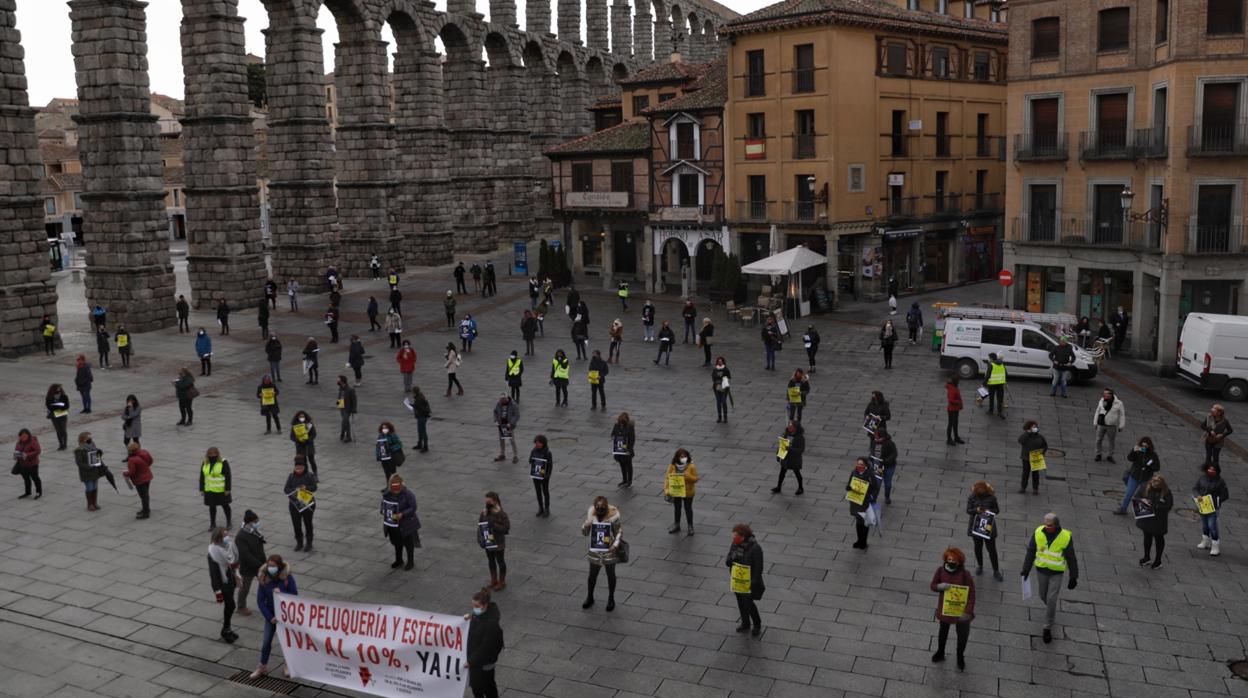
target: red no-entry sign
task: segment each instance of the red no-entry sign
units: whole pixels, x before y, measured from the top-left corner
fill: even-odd
[[[1002,269],[998,275],[998,280],[1001,285],[1007,287],[1011,286],[1014,281],[1014,277],[1013,272],[1007,269]]]

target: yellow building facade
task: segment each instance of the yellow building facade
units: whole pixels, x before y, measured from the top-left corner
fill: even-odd
[[[867,2],[823,0],[817,3],[780,3],[733,21],[720,30],[730,40],[727,119],[728,216],[745,263],[802,244],[829,257],[828,268],[812,271],[802,284],[863,298],[887,293],[891,278],[902,293],[991,278],[997,273],[1004,177],[1006,24],[995,5],[960,1],[906,0]]]

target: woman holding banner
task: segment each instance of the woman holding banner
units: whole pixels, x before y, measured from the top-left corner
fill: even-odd
[[[550,511],[550,493],[549,489],[550,479],[553,467],[553,456],[548,446],[547,436],[539,434],[534,437],[534,444],[529,457],[529,468],[539,506],[538,517],[549,517]]]
[[[755,602],[762,597],[765,587],[762,574],[764,565],[763,552],[749,526],[745,524],[737,524],[733,529],[732,543],[725,563],[731,570],[731,589],[736,598],[740,614],[740,623],[735,630],[740,633],[750,630],[752,636],[758,637],[761,633],[761,618]]]
[[[932,656],[932,662],[936,663],[944,661],[950,624],[955,626],[957,638],[957,666],[960,671],[965,668],[964,655],[974,614],[975,590],[974,578],[965,568],[965,555],[960,549],[950,547],[944,551],[944,565],[935,572],[930,584],[930,590],[940,593],[935,617],[940,625],[938,633],[938,649]]]
[[[417,504],[415,494],[405,487],[402,477],[396,473],[390,476],[388,488],[382,496],[381,509],[383,520],[383,531],[395,549],[395,560],[391,568],[396,569],[402,566],[407,571],[413,570],[414,564],[414,549],[420,546],[418,531],[421,525],[416,512]],[[404,567],[403,554],[406,549],[407,561]]]
[[[802,495],[805,491],[801,472],[803,455],[805,446],[804,431],[800,424],[795,421],[790,421],[781,435],[777,439],[778,444],[776,457],[780,465],[780,471],[776,487],[771,489],[771,493],[780,493],[787,471],[792,470],[797,481],[796,495]]]
[[[997,518],[1000,510],[995,491],[988,482],[980,480],[973,485],[967,500],[966,510],[969,517],[967,534],[973,541],[975,558],[977,564],[975,575],[981,575],[983,571],[983,548],[987,548],[993,572],[993,578],[999,582],[1004,580],[999,570],[996,542],[998,533]]]
[[[256,388],[256,397],[260,402],[260,413],[264,416],[266,425],[266,434],[276,431],[280,434],[279,407],[277,399],[279,391],[274,383],[271,375],[267,374],[263,376],[261,384]]]
[[[276,554],[268,557],[258,576],[259,583],[256,602],[264,618],[264,626],[259,663],[256,669],[249,677],[253,680],[257,680],[268,673],[267,665],[271,655],[271,648],[277,625],[274,591],[289,595],[297,595],[297,589],[290,565],[284,562],[281,556]],[[283,674],[289,677],[289,672],[283,666]]]

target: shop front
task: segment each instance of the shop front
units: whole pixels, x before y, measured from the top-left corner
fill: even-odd
[[[997,238],[995,226],[969,227],[964,240],[964,252],[963,256],[964,274],[964,280],[969,283],[994,279],[999,271],[997,253]]]
[[[887,286],[888,280],[895,281],[898,290],[904,292],[917,290],[922,281],[922,274],[921,270],[924,230],[917,228],[882,229],[882,236],[884,273]]]
[[[1037,312],[1060,313],[1065,312],[1066,302],[1066,271],[1064,267],[1025,265],[1019,267],[1018,276],[1024,280],[1025,296],[1025,307],[1027,312]]]
[[[1081,269],[1079,283],[1079,300],[1077,316],[1088,317],[1093,328],[1097,328],[1101,319],[1107,322],[1118,306],[1122,306],[1130,311],[1133,307],[1133,299],[1134,293],[1132,272],[1115,272],[1086,269]]]
[[[652,230],[653,244],[652,252],[655,256],[655,289],[661,293],[679,293],[683,296],[697,292],[698,288],[709,289],[714,255],[718,250],[728,255],[732,253],[731,237],[726,226],[713,227],[705,226],[676,227],[666,226],[654,226]]]
[[[922,283],[926,286],[947,286],[957,280],[957,272],[954,268],[955,257],[954,252],[958,234],[957,228],[942,230],[926,231],[922,236]]]

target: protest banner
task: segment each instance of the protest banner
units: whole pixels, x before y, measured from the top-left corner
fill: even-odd
[[[396,606],[356,604],[276,593],[274,597],[277,622],[277,633],[289,673],[293,677],[386,697],[462,698],[467,684],[466,645],[469,622],[460,616],[444,615]]]

